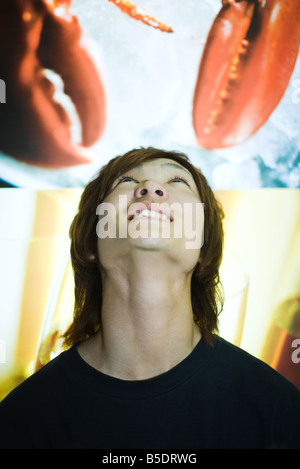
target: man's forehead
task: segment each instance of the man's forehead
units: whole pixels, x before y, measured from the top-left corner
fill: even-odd
[[[157,166],[160,168],[168,168],[168,167],[179,170],[183,171],[187,174],[192,177],[192,176],[191,172],[179,163],[173,160],[162,158],[158,158],[160,159],[152,159],[139,164],[134,167],[133,169],[142,169],[145,167],[150,165]]]

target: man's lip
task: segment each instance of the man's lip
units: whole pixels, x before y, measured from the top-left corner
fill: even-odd
[[[171,216],[170,211],[167,210],[166,207],[160,207],[160,204],[156,202],[151,202],[153,203],[135,203],[130,206],[128,212],[128,220],[132,220],[134,216],[137,212],[141,212],[142,210],[147,209],[150,211],[154,211],[158,213],[160,213],[166,216],[170,221],[171,222],[173,221],[173,217]]]

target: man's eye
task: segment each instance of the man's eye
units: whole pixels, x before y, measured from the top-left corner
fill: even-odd
[[[132,182],[130,181],[138,182],[131,176],[124,176],[120,178],[119,178],[116,185],[117,185],[124,182]]]
[[[180,176],[176,176],[171,178],[168,180],[169,183],[174,182],[179,182],[184,183],[189,186],[189,185],[188,181],[184,178]]]

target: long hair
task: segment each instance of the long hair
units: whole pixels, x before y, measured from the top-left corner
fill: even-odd
[[[96,227],[98,220],[96,213],[96,208],[107,196],[115,179],[124,173],[148,160],[159,158],[167,158],[175,161],[190,171],[196,184],[201,200],[204,204],[204,243],[201,249],[201,259],[194,270],[191,282],[191,299],[195,323],[199,325],[203,339],[209,344],[218,330],[218,317],[223,307],[223,296],[219,273],[223,250],[223,210],[202,172],[192,165],[187,155],[179,152],[167,151],[150,147],[135,149],[114,158],[104,166],[92,181],[88,183],[82,194],[77,213],[71,225],[69,233],[71,240],[71,256],[75,285],[75,301],[73,321],[64,335],[64,346],[70,346],[88,338],[101,328],[102,287],[100,273],[97,262],[97,240]]]

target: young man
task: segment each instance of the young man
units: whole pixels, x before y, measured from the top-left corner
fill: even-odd
[[[222,306],[219,272],[223,248],[222,210],[202,173],[191,164],[185,155],[151,148],[141,148],[127,153],[109,162],[83,192],[78,212],[70,228],[72,261],[75,281],[75,303],[74,320],[64,337],[69,349],[53,360],[15,389],[0,405],[0,446],[14,448],[54,448],[155,449],[248,448],[300,448],[300,393],[294,386],[265,364],[217,336],[218,316]]]

